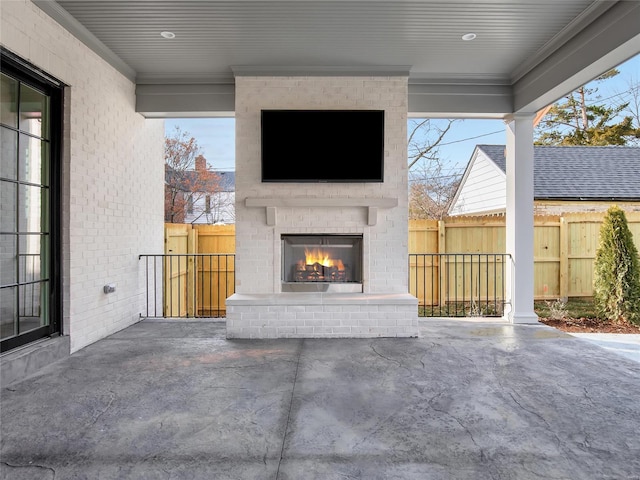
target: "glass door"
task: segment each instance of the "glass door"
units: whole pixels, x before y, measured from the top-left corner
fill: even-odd
[[[59,149],[62,88],[40,78],[13,59],[5,56],[3,51],[0,78],[0,304],[0,347],[5,351],[52,334],[59,331],[58,296],[60,274],[58,266],[59,208],[52,208],[59,203]]]

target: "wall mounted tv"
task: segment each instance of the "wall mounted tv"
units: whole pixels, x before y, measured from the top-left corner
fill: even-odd
[[[384,162],[384,110],[262,110],[261,114],[262,182],[383,182]]]

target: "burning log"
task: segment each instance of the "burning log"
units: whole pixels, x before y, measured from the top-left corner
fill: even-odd
[[[347,282],[347,270],[341,259],[332,259],[327,252],[317,249],[309,250],[305,248],[305,260],[301,260],[295,265],[294,280],[298,282]]]
[[[346,270],[343,268],[342,270],[335,266],[326,266],[317,262],[309,264],[300,263],[296,264],[294,277],[295,281],[304,282],[346,282]]]

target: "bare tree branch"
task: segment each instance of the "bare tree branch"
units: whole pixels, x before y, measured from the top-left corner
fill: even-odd
[[[408,138],[409,152],[409,160],[408,169],[410,169],[419,161],[423,159],[428,159],[433,160],[438,158],[438,149],[439,145],[456,120],[451,119],[447,120],[447,125],[443,128],[439,128],[434,126],[428,118],[415,125]],[[425,144],[419,144],[415,139],[420,132],[427,141]],[[435,130],[436,134],[435,138],[430,138]]]

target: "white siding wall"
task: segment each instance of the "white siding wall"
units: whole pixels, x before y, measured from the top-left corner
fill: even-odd
[[[235,192],[218,192],[211,195],[210,204],[210,210],[207,214],[206,207],[206,194],[197,194],[194,199],[192,213],[186,212],[184,223],[201,224],[231,224],[235,223]]]
[[[470,170],[462,185],[456,200],[450,209],[450,215],[467,215],[481,213],[492,213],[498,211],[504,211],[506,207],[506,175],[480,150],[475,150]]]
[[[1,1],[0,41],[2,45],[68,85],[66,96],[65,153],[63,172],[63,262],[64,332],[69,335],[72,352],[137,322],[144,303],[138,253],[163,253],[163,145],[164,129],[162,120],[146,120],[135,112],[135,85],[110,66],[28,0]],[[116,283],[116,293],[105,295],[102,289],[106,283]]]

